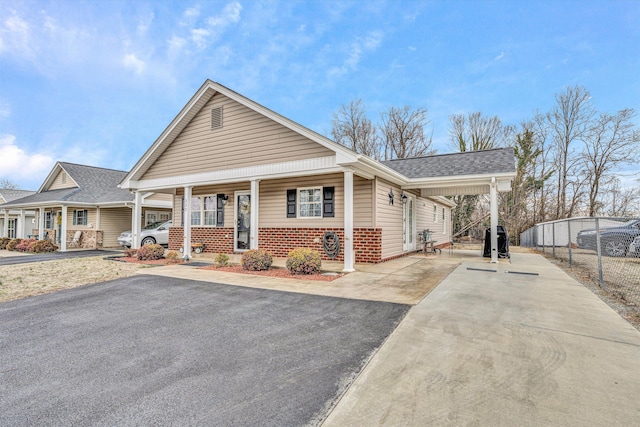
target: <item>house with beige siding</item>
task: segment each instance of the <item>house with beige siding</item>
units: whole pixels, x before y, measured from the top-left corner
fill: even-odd
[[[508,191],[515,172],[515,159],[511,148],[380,162],[356,153],[220,84],[207,80],[138,161],[119,186],[135,194],[134,218],[140,215],[142,195],[152,192],[170,194],[173,198],[173,225],[170,230],[169,249],[189,248],[194,242],[205,243],[207,253],[239,253],[249,249],[264,248],[277,257],[285,257],[293,248],[304,247],[318,250],[324,258],[344,261],[344,271],[353,271],[356,262],[379,262],[420,250],[419,233],[426,228],[432,232],[432,239],[444,246],[451,241],[451,210],[455,205],[445,196],[459,194],[492,194],[492,226],[497,226],[497,191]],[[140,234],[140,225],[132,224],[134,236]]]
[[[14,238],[23,234],[30,235],[33,231],[35,220],[35,212],[32,210],[20,210],[7,208],[3,208],[3,204],[24,197],[34,194],[34,191],[11,189],[0,188],[0,237],[5,237]]]
[[[128,172],[63,162],[57,162],[37,192],[13,200],[0,206],[6,211],[19,212],[34,212],[33,229],[29,234],[26,229],[20,230],[14,237],[26,238],[32,235],[41,239],[46,238],[59,245],[61,251],[66,251],[76,232],[80,231],[80,243],[73,248],[106,248],[118,246],[117,238],[121,232],[130,229],[134,220],[143,227],[146,223],[171,219],[173,196],[166,194],[156,194],[150,191],[140,195],[140,209],[137,217],[133,218],[134,194],[117,186]]]

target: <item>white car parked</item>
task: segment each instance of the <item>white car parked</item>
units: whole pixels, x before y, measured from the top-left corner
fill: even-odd
[[[152,223],[144,227],[141,232],[141,237],[140,245],[142,246],[152,244],[168,245],[168,239],[169,229],[172,225],[172,221],[164,221]],[[132,237],[132,233],[130,229],[121,233],[118,238],[118,244],[125,247],[131,247]]]

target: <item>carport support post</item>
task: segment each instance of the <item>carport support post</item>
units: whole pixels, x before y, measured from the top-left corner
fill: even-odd
[[[142,195],[140,191],[134,191],[134,205],[132,215],[132,222],[131,226],[132,234],[131,249],[138,249],[140,246],[141,222],[142,210]]]
[[[60,243],[60,251],[62,252],[66,252],[67,250],[67,236],[66,238],[67,230],[67,209],[68,209],[66,205],[62,205],[61,222]]]
[[[184,253],[183,260],[188,261],[191,257],[190,253],[191,251],[191,210],[192,186],[184,186],[184,207],[183,228],[184,232],[183,237],[183,255]]]
[[[258,228],[259,224],[258,220],[259,210],[259,180],[254,178],[251,182],[250,192],[251,190],[250,199],[251,206],[250,213],[250,249],[258,249]]]
[[[355,264],[355,260],[353,244],[353,216],[354,212],[353,199],[353,171],[347,170],[344,173],[344,265],[343,272],[351,272],[355,271],[354,264]]]
[[[43,240],[44,236],[44,208],[40,206],[38,216],[38,238],[39,240]]]
[[[495,177],[492,177],[490,187],[490,216],[491,236],[490,234],[491,242],[491,263],[498,263],[498,238],[497,234],[498,218],[498,210],[497,189],[497,185]]]

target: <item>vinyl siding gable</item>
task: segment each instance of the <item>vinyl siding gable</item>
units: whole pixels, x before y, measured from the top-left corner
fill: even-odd
[[[159,157],[144,175],[142,179],[150,179],[211,171],[330,156],[334,155],[333,151],[299,134],[221,94],[216,94],[194,117],[184,129]],[[218,107],[223,107],[223,121],[221,128],[211,129],[211,110]]]
[[[44,191],[79,187],[75,182],[64,170],[60,170],[50,186]]]

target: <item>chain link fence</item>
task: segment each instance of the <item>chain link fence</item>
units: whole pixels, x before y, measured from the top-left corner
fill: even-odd
[[[586,270],[587,274],[598,282],[601,287],[640,313],[640,218],[583,217],[540,223],[522,233],[520,237],[520,246],[530,247],[559,259],[567,261],[570,267],[577,267]]]

